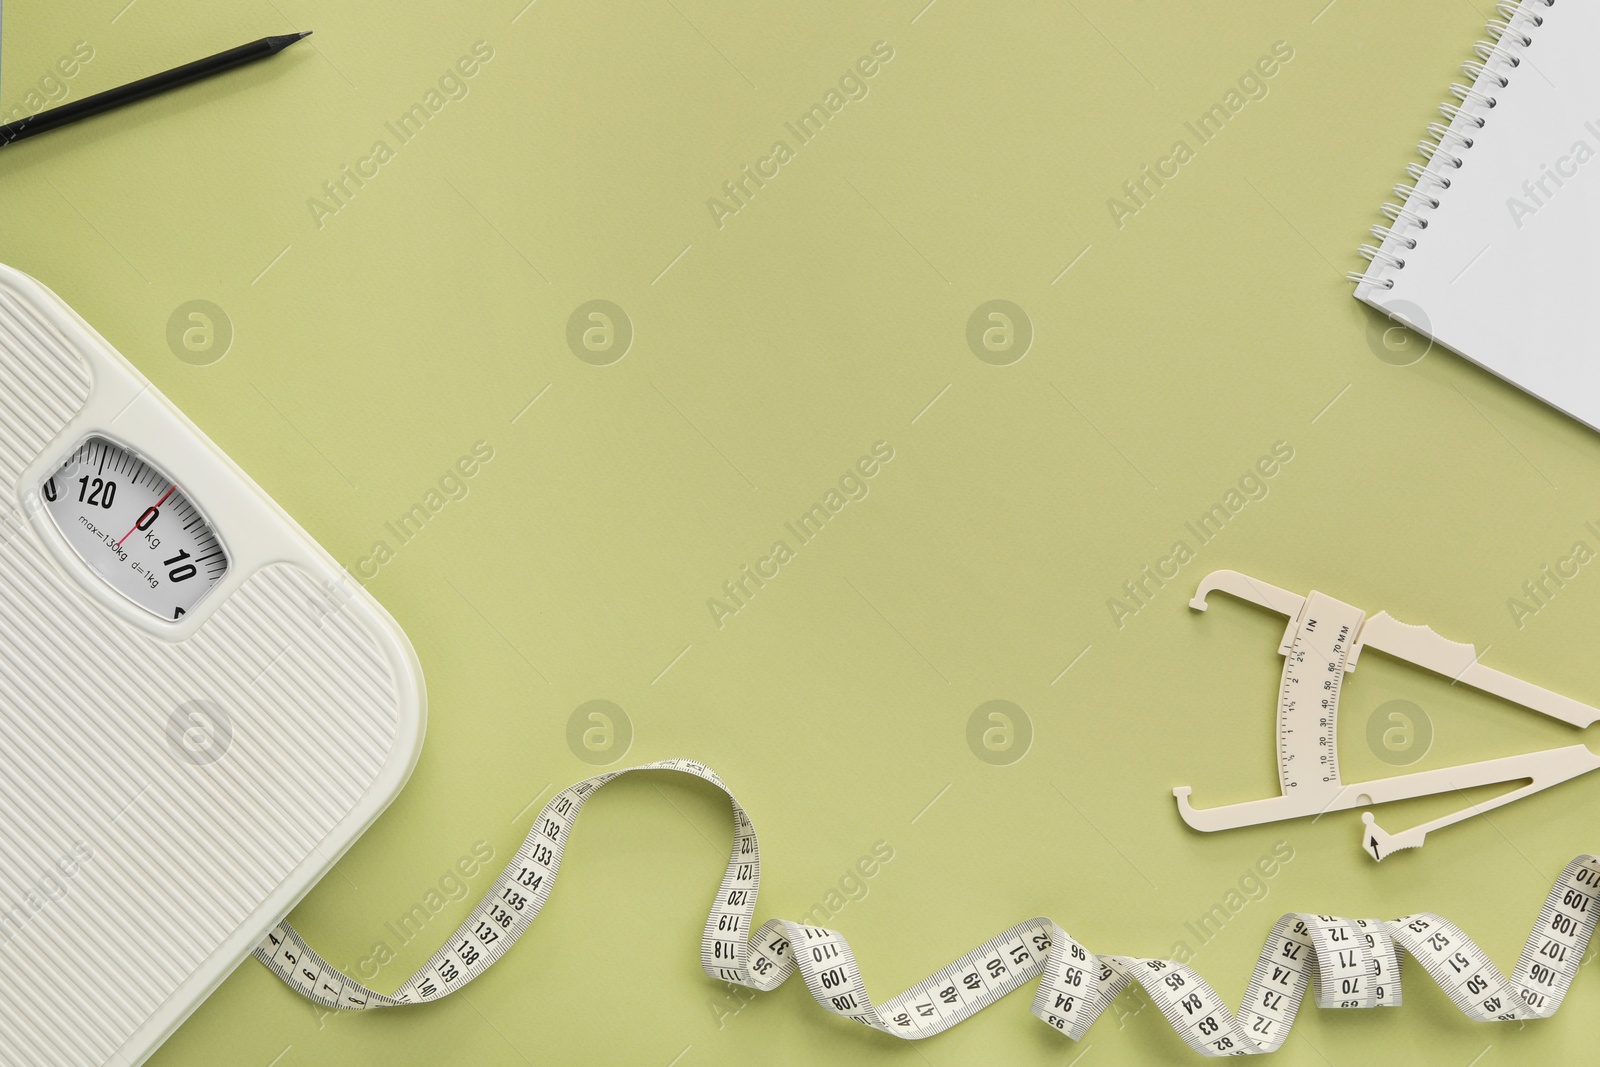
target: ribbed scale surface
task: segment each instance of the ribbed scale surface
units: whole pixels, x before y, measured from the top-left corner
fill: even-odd
[[[373,638],[300,569],[283,563],[259,570],[186,642],[157,641],[88,600],[48,556],[32,524],[10,502],[0,522],[0,1065],[101,1064],[348,814],[374,780],[394,742],[398,711],[395,679]],[[16,502],[20,475],[83,406],[91,389],[86,365],[58,338],[0,288],[0,500]],[[185,717],[198,700],[221,715]],[[63,806],[64,795],[90,799]]]

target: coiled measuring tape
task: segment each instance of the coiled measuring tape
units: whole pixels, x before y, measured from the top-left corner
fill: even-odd
[[[1280,917],[1267,938],[1238,1012],[1234,1012],[1199,974],[1180,962],[1092,953],[1047,917],[1032,918],[1013,926],[881,1005],[873,1004],[846,937],[835,931],[776,918],[753,928],[760,877],[760,853],[756,829],[717,773],[693,760],[667,760],[594,776],[560,791],[543,809],[517,853],[456,933],[391,996],[380,993],[345,975],[309,947],[287,922],[275,927],[254,954],[293,989],[328,1009],[366,1010],[436,1001],[479,977],[527,931],[550,897],[570,833],[585,802],[600,788],[625,774],[668,770],[707,781],[728,796],[735,834],[727,868],[706,922],[701,944],[701,966],[710,977],[761,991],[773,990],[797,971],[820,1007],[900,1038],[921,1039],[941,1033],[1036,978],[1040,980],[1031,1013],[1076,1041],[1124,988],[1138,981],[1182,1039],[1205,1056],[1269,1053],[1282,1046],[1313,976],[1316,1004],[1325,1008],[1395,1007],[1401,1003],[1400,949],[1414,958],[1466,1016],[1479,1022],[1546,1018],[1557,1010],[1575,975],[1600,914],[1600,858],[1583,854],[1571,861],[1553,886],[1511,977],[1504,976],[1477,944],[1448,919],[1426,912],[1386,921],[1294,913]]]

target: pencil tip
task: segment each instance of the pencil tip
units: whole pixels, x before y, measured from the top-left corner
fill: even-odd
[[[313,31],[303,31],[295,35],[296,40],[300,40],[312,35]]]

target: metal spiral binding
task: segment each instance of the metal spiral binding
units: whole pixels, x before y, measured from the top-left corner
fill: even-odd
[[[1392,188],[1400,203],[1386,202],[1381,209],[1390,224],[1372,226],[1369,231],[1381,243],[1359,245],[1358,253],[1371,264],[1366,270],[1348,272],[1349,281],[1393,289],[1393,273],[1405,268],[1405,254],[1418,246],[1418,236],[1410,231],[1427,229],[1429,214],[1440,207],[1442,194],[1452,185],[1448,173],[1462,168],[1479,132],[1487,125],[1487,112],[1496,105],[1495,93],[1509,86],[1512,72],[1521,64],[1521,53],[1533,44],[1532,32],[1543,25],[1544,17],[1534,9],[1552,7],[1556,0],[1524,0],[1496,5],[1497,17],[1486,22],[1486,39],[1474,44],[1474,58],[1465,61],[1461,68],[1471,84],[1452,83],[1449,90],[1459,103],[1447,101],[1438,107],[1448,123],[1429,123],[1426,138],[1417,144],[1425,163],[1408,163],[1405,169],[1413,184],[1397,184]]]

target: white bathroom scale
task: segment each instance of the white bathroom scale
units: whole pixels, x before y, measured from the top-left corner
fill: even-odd
[[[398,793],[420,752],[425,716],[425,687],[414,652],[396,623],[327,553],[100,336],[48,289],[14,270],[0,266],[0,1065],[133,1065],[142,1062],[294,906]]]

